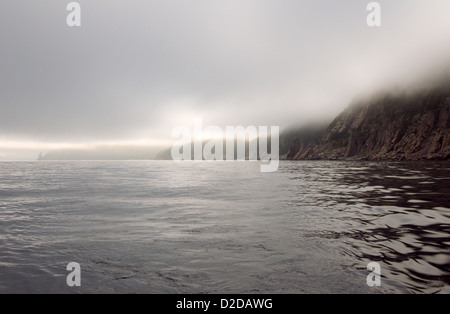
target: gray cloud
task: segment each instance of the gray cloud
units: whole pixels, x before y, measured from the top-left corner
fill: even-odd
[[[223,125],[243,124],[278,125],[285,126],[318,118],[335,116],[356,94],[368,92],[394,84],[409,84],[426,73],[440,68],[450,54],[450,2],[446,0],[427,1],[411,0],[379,1],[382,6],[382,27],[374,30],[366,25],[366,6],[369,1],[231,0],[148,1],[130,0],[79,0],[82,7],[82,28],[67,28],[65,7],[69,1],[53,0],[3,0],[0,4],[0,140],[21,140],[45,142],[70,142],[123,141],[149,137],[168,138],[172,127],[180,123],[187,123],[192,116],[204,116],[205,123]]]

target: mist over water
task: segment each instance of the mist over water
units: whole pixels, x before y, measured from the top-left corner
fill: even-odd
[[[84,292],[155,293],[326,293],[450,292],[450,183],[450,166],[445,163],[282,162],[278,173],[260,174],[258,162],[128,162],[56,162],[0,163],[0,293],[33,292],[79,293]],[[379,262],[382,268],[382,286],[370,288],[366,285],[367,264],[372,261]],[[82,288],[68,288],[66,284],[68,262],[79,262],[82,272]]]
[[[0,52],[0,160],[36,160],[39,154],[58,153],[62,150],[83,150],[75,153],[95,159],[100,155],[107,159],[120,159],[110,154],[128,156],[130,147],[136,150],[134,159],[138,159],[149,142],[169,142],[172,129],[178,125],[191,126],[195,118],[203,118],[206,125],[280,126],[281,131],[333,119],[347,107],[355,97],[369,97],[383,92],[430,84],[430,79],[450,72],[450,2],[446,0],[381,0],[381,27],[369,27],[367,23],[369,1],[289,0],[215,0],[166,1],[112,0],[80,1],[82,26],[73,28],[66,25],[67,3],[58,0],[24,1],[5,0],[0,2],[0,38],[2,45]]]

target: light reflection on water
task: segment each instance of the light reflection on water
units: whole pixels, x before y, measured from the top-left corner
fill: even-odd
[[[258,163],[90,162],[42,162],[38,163],[0,163],[0,292],[26,292],[213,293],[374,293],[407,292],[419,293],[450,292],[450,171],[448,163],[366,163],[344,162],[283,162],[278,173],[261,174]],[[65,287],[66,265],[70,262],[79,262],[82,268],[82,287],[76,290]],[[369,288],[366,284],[367,265],[372,260],[382,265],[382,287]]]

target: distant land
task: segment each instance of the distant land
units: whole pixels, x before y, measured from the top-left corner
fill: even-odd
[[[443,160],[450,160],[450,80],[446,80],[432,87],[408,91],[379,93],[373,97],[355,100],[337,117],[331,122],[311,123],[305,126],[285,130],[280,136],[280,149],[281,159],[290,160],[351,160],[390,161]],[[90,149],[69,149],[49,152],[44,155],[40,153],[39,160],[171,160],[171,147],[100,146]],[[247,151],[250,143],[246,142]]]
[[[421,91],[409,92],[386,93],[372,98],[355,101],[330,124],[326,128],[312,129],[308,127],[300,130],[291,145],[285,159],[292,160],[381,160],[403,161],[430,160],[450,160],[450,83],[444,83],[434,88],[422,89]]]
[[[151,146],[147,147],[143,146],[116,146],[100,145],[102,146],[97,146],[90,149],[67,149],[51,151],[46,154],[39,154],[38,160],[46,161],[55,160],[127,160],[151,160],[158,159],[158,153],[167,148],[159,146],[157,147]]]

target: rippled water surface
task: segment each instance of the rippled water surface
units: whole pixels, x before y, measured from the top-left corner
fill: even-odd
[[[89,162],[32,162],[28,163],[0,163],[0,293],[98,293],[403,293],[450,293],[450,163],[282,162],[277,173],[259,173],[259,163]],[[66,265],[70,262],[80,263],[82,271],[82,287],[69,289],[66,284]],[[372,261],[380,263],[382,270],[382,286],[370,288],[366,285],[367,264]]]

